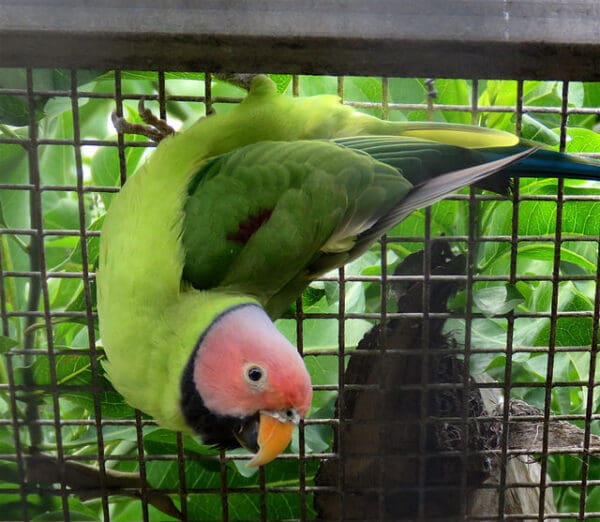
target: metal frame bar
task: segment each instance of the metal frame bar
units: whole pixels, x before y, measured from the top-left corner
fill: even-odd
[[[156,0],[150,4],[135,2],[124,6],[115,0],[79,1],[3,0],[0,4],[0,66],[164,69],[257,72],[265,71],[294,73],[408,76],[527,78],[596,80],[599,76],[597,65],[600,52],[598,23],[600,8],[595,0],[521,0],[515,3],[496,0],[423,0],[419,3],[372,0],[367,5],[359,0],[254,0],[204,1],[198,5],[184,0]]]

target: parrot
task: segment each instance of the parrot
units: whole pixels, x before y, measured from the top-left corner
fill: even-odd
[[[368,115],[341,103],[336,95],[292,97],[281,94],[266,75],[253,78],[246,98],[228,112],[204,116],[184,131],[163,138],[149,157],[127,181],[111,203],[102,226],[96,283],[100,338],[106,357],[102,364],[112,385],[130,405],[153,417],[161,427],[201,436],[204,443],[224,450],[243,447],[255,454],[246,465],[259,467],[273,460],[288,447],[294,428],[308,414],[312,397],[311,380],[300,353],[274,325],[312,280],[360,256],[389,229],[413,212],[471,184],[508,195],[513,176],[560,176],[600,180],[600,163],[537,148],[510,133],[473,126],[427,122],[390,122]]]

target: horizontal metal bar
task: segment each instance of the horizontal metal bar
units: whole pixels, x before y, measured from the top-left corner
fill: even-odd
[[[61,139],[57,138],[53,139],[47,138],[41,138],[35,142],[36,146],[48,145],[67,146],[75,146],[75,141],[68,139]],[[82,147],[87,146],[118,147],[119,145],[116,141],[108,140],[82,139],[78,146]],[[13,144],[22,145],[28,147],[31,143],[29,140],[24,138],[0,137],[0,144]],[[142,147],[149,148],[156,147],[156,144],[150,141],[124,141],[124,147]]]
[[[478,275],[471,278],[473,282],[506,282],[510,281],[510,276],[496,275],[492,276]],[[49,271],[45,274],[47,279],[56,278],[84,278],[83,272],[61,272]],[[461,275],[452,276],[438,275],[432,275],[427,278],[432,281],[443,282],[461,282],[467,280],[467,276]],[[2,274],[6,277],[24,278],[40,277],[41,273],[36,271],[6,271]],[[404,275],[388,276],[388,282],[423,282],[425,277],[417,275],[412,276]],[[525,275],[514,278],[515,282],[523,281],[538,282],[555,280],[549,275]],[[594,275],[577,275],[562,276],[556,279],[561,282],[590,281],[595,281]],[[344,283],[353,282],[381,282],[381,278],[377,276],[349,276],[344,278]],[[340,282],[339,278],[332,276],[315,279],[316,281],[329,282]],[[95,279],[95,272],[88,272],[85,277],[90,280]],[[302,314],[305,317],[315,317],[315,314],[307,313]],[[338,315],[327,314],[327,317],[333,317],[337,319]],[[344,317],[351,317],[347,313]]]
[[[228,487],[228,493],[243,493],[247,494],[264,492],[275,493],[295,493],[299,492],[299,486],[270,486],[266,485],[264,490],[257,486],[235,487]],[[413,492],[419,491],[418,486],[407,484],[402,486],[390,486],[385,488],[385,494]],[[446,484],[426,484],[422,490],[427,492],[460,490],[460,485],[451,486]],[[383,492],[382,488],[377,486],[364,486],[359,489],[349,488],[343,491],[347,493],[375,494]],[[213,494],[221,492],[220,488],[210,487],[196,487],[185,490],[191,494]],[[338,492],[337,488],[330,486],[306,486],[306,492]],[[175,488],[148,488],[148,491],[158,491],[164,494],[178,494],[179,490]],[[532,482],[525,485],[508,483],[506,488],[538,488],[540,485]],[[60,494],[60,490],[54,489],[47,486],[41,486],[36,489],[56,495]],[[90,494],[95,490],[71,488],[68,490],[74,494]],[[548,481],[547,487],[570,486],[572,484],[564,484],[565,481]],[[123,488],[117,489],[115,493],[123,492],[140,493],[137,488]],[[487,483],[483,489],[498,489],[497,485]],[[565,513],[556,513],[552,515],[563,517]],[[472,520],[471,516],[466,520]],[[431,518],[425,519],[429,522]],[[597,481],[589,481],[594,483]]]
[[[46,317],[50,319],[55,318],[88,318],[88,313],[81,311],[71,311],[67,312],[55,311],[50,312],[36,311],[29,311],[26,310],[22,311],[12,312],[8,312],[4,315],[9,318],[12,317],[35,317],[46,318]],[[97,317],[97,313],[94,313],[90,316]]]
[[[521,0],[517,3],[498,0],[422,0],[418,2],[400,2],[393,0],[332,0],[325,2],[314,0],[242,0],[190,2],[183,0],[156,0],[151,3],[133,3],[126,6],[118,0],[99,0],[93,3],[64,0],[50,4],[41,0],[3,0],[0,6],[0,65],[13,66],[195,70],[329,74],[366,74],[447,77],[534,78],[595,80],[599,78],[600,37],[597,21],[600,17],[600,5],[594,0]]]
[[[414,110],[456,111],[463,112],[473,112],[473,105],[455,104],[433,103],[429,105],[425,103],[414,103],[386,102],[386,108],[393,111]],[[524,105],[521,109],[521,113],[584,115],[598,115],[598,107],[568,107],[565,112],[560,106],[548,106]],[[480,113],[515,113],[515,107],[510,105],[478,105],[476,110]],[[204,96],[165,94],[164,101],[205,103],[208,99]],[[132,100],[159,101],[159,95],[152,93],[139,94],[133,93],[121,93],[120,100]],[[352,107],[370,109],[380,109],[384,106],[382,102],[343,100],[344,104]],[[84,91],[78,91],[77,95],[78,99],[114,99],[114,94]],[[36,95],[46,97],[72,97],[72,93],[68,91],[33,89]],[[227,103],[234,104],[241,102],[243,98],[239,97],[222,97],[216,96],[210,99],[211,104]],[[0,88],[0,95],[21,96],[27,96],[29,92],[25,89],[8,89]],[[71,144],[70,140],[46,140],[42,138],[36,143],[41,144],[55,143],[60,144]],[[26,138],[21,139],[7,138],[0,138],[0,142],[17,143],[29,142]],[[100,144],[105,145],[112,142],[96,140],[82,140],[81,144]],[[133,146],[141,142],[131,142]],[[124,145],[130,145],[126,141]]]
[[[473,313],[469,314],[461,313],[429,312],[427,315],[422,312],[389,312],[386,318],[391,319],[403,318],[406,319],[421,319],[426,316],[430,319],[465,319],[466,317],[488,319],[489,317],[481,313]],[[87,317],[86,312],[74,311],[65,312],[61,311],[56,312],[52,311],[45,313],[42,311],[32,311],[24,310],[7,312],[5,317],[46,317],[50,318],[67,317]],[[527,318],[552,318],[581,317],[593,317],[593,310],[587,311],[562,311],[553,315],[549,312],[522,312],[514,313],[514,319]],[[378,320],[381,314],[375,313],[347,313],[342,317],[347,320],[358,319]],[[303,319],[320,319],[339,320],[340,315],[336,313],[303,313]],[[495,319],[506,317],[506,314],[499,314],[494,316]],[[96,317],[97,313],[93,313],[91,317]]]
[[[425,423],[420,420],[415,420],[413,424],[442,425],[449,423],[460,424],[465,422],[463,417],[428,417]],[[308,418],[303,420],[304,426],[336,426],[340,425],[340,420],[335,418],[317,419]],[[72,420],[60,420],[60,426],[82,426],[97,427],[96,421],[90,419]],[[522,422],[539,422],[544,420],[544,415],[517,416],[508,416],[509,423]],[[125,426],[136,427],[137,423],[133,420],[112,420],[108,418],[102,421],[101,426]],[[503,416],[476,416],[468,418],[468,423],[475,422],[481,423],[502,422]],[[577,415],[552,415],[551,422],[566,421],[585,421],[586,414]],[[343,419],[344,425],[372,425],[378,422],[372,419],[366,420]],[[37,419],[34,424],[40,426],[55,426],[57,422],[53,419]],[[396,421],[386,420],[385,425],[389,427],[400,425],[406,425],[406,419],[399,419]],[[149,420],[143,420],[141,426],[156,427],[157,422]],[[0,419],[0,425],[12,426],[11,420]],[[479,449],[471,451],[475,453],[485,453],[496,450]],[[29,426],[30,422],[20,421],[17,426],[22,427]],[[600,420],[600,414],[591,415],[591,421]],[[589,450],[589,447],[577,446],[579,450]],[[0,455],[0,460],[8,457]],[[593,452],[600,452],[596,447]]]
[[[459,450],[440,450],[439,452],[423,455],[417,452],[408,451],[402,454],[402,457],[408,460],[417,457],[423,457],[427,459],[436,460],[441,457],[454,456],[459,456],[465,453]],[[161,462],[177,461],[177,455],[164,453],[159,455],[144,455],[143,460],[147,462]],[[339,454],[332,452],[316,452],[314,453],[306,453],[305,458],[308,460],[339,459]],[[185,455],[187,460],[218,462],[222,458],[218,455],[200,455],[189,452]],[[122,455],[113,454],[105,456],[106,461],[125,462],[139,461],[139,455]],[[563,448],[553,448],[547,453],[561,455],[571,454],[576,455],[582,453],[582,447],[567,447]],[[97,457],[90,455],[65,455],[65,461],[82,462],[95,462]],[[223,461],[246,461],[252,458],[253,454],[227,454],[223,457]],[[468,452],[473,455],[499,455],[501,449],[485,449],[487,450]],[[531,450],[509,449],[508,454],[512,456],[531,455]],[[299,453],[283,453],[277,459],[288,460],[299,460]],[[595,454],[600,452],[593,449],[590,453]],[[448,488],[447,484],[437,487]],[[384,459],[390,455],[381,454]],[[370,459],[377,455],[369,454]],[[161,491],[169,491],[161,489]]]
[[[512,389],[525,388],[543,388],[576,387],[587,387],[588,381],[553,381],[552,383],[528,381],[516,383],[512,385]],[[414,384],[406,384],[398,385],[397,388],[406,391],[412,390],[416,391],[429,390],[456,390],[465,388],[462,382],[440,382],[440,383]],[[376,384],[345,384],[343,388],[347,390],[363,391],[364,390],[380,390],[380,385]],[[504,388],[505,384],[501,382],[494,382],[487,383],[477,383],[477,389],[500,389]],[[336,384],[330,385],[313,385],[313,390],[318,391],[339,391],[340,387]],[[475,387],[471,382],[465,387],[470,389]],[[600,381],[596,381],[593,386],[600,386]]]
[[[41,185],[39,190],[46,191],[62,191],[103,192],[117,192],[121,189],[119,187],[86,185],[79,189],[75,186],[69,185]],[[596,194],[580,194],[568,195],[562,196],[562,201],[567,202],[571,201],[580,202],[596,202],[600,201],[600,195]],[[523,195],[518,198],[518,202],[531,201],[544,201],[557,202],[557,195],[539,194],[541,195]],[[9,190],[32,190],[37,187],[27,183],[0,183],[0,189]],[[487,194],[475,194],[475,200],[483,202],[490,201],[510,201],[507,197],[501,195],[485,193]],[[456,193],[445,197],[444,200],[449,201],[468,201],[472,197],[468,194],[462,194]],[[591,157],[591,154],[573,154],[574,156],[587,157]],[[412,237],[404,240],[421,241],[424,238],[416,238]],[[73,145],[71,142],[61,140],[60,144]],[[140,146],[141,142],[133,142],[135,146]],[[111,142],[106,146],[118,146]],[[581,236],[573,236],[577,238],[571,240],[579,240]],[[538,236],[547,238],[552,236]],[[594,239],[599,239],[595,235]],[[458,236],[462,238],[467,236]]]
[[[491,355],[496,354],[501,355],[506,353],[506,349],[490,346],[490,348],[480,344],[478,348],[470,347],[469,354],[484,354]],[[312,349],[303,349],[303,356],[338,356],[340,352],[336,349],[322,349],[318,348]],[[518,353],[545,354],[549,353],[549,347],[538,346],[536,347],[518,347],[511,349],[512,354]],[[555,352],[571,353],[576,352],[583,353],[592,351],[592,346],[561,346],[551,348]],[[457,348],[455,349],[438,349],[435,353],[436,356],[447,355],[459,355],[464,356],[465,352],[465,348]],[[412,355],[415,353],[413,349],[405,348],[385,348],[385,354]],[[371,357],[376,357],[382,354],[378,351],[372,351],[362,350],[361,356],[365,355]]]
[[[484,282],[507,282],[511,280],[509,276],[499,275],[478,275],[472,277],[471,281]],[[437,274],[426,277],[431,281],[448,282],[459,282],[467,280],[467,276],[461,275],[452,276],[438,275]],[[387,277],[388,282],[419,282],[424,281],[424,277],[417,275],[412,276],[404,275],[392,275]],[[515,277],[514,281],[533,281],[537,282],[555,280],[549,275],[524,275]],[[381,277],[377,276],[345,276],[343,282],[381,282]],[[564,275],[556,279],[559,281],[595,281],[595,275]],[[316,281],[340,282],[340,278],[333,276],[321,277]]]
[[[82,235],[80,230],[70,229],[42,229],[42,235],[47,236],[80,236]],[[25,235],[38,235],[40,231],[36,229],[18,228],[0,228],[0,234]],[[84,232],[86,237],[96,237],[100,236],[100,231],[88,230]]]
[[[470,279],[475,282],[511,282],[510,276],[497,275],[493,276],[478,275]],[[555,280],[549,275],[524,275],[515,277],[514,282],[538,282]],[[58,278],[84,278],[83,272],[57,272],[51,271],[46,273],[46,279]],[[431,275],[428,280],[440,282],[462,282],[467,280],[467,276],[455,275],[457,276]],[[2,274],[6,277],[27,278],[40,277],[41,272],[25,271],[6,271]],[[562,276],[556,279],[560,282],[595,281],[595,275],[577,275]],[[355,282],[368,282],[381,283],[381,278],[377,276],[349,276],[344,278],[344,283]],[[399,276],[388,276],[388,282],[424,282],[424,276]],[[313,314],[306,312],[301,315],[302,318],[324,318],[322,317],[338,319],[339,315],[334,313],[328,314]],[[341,282],[337,276],[317,278],[316,281],[327,282]],[[95,279],[95,272],[88,272],[87,279],[91,281]],[[357,314],[345,314],[343,318],[357,318]],[[295,314],[288,317],[295,319],[300,318]],[[368,319],[373,316],[363,316]],[[452,317],[461,317],[457,315]]]
[[[459,319],[463,319],[467,317],[474,318],[490,318],[482,313],[471,313],[467,315],[463,313],[447,312],[430,312],[426,313],[420,312],[388,312],[386,315],[387,319],[405,318],[412,319],[421,319],[425,317],[432,319],[446,319],[450,318]],[[515,319],[524,318],[548,318],[571,317],[593,317],[593,310],[585,311],[561,311],[553,315],[549,312],[529,312],[531,313],[517,311],[513,313]],[[381,318],[379,313],[347,313],[343,315],[344,319],[368,319],[377,320]],[[340,316],[335,313],[306,313],[302,315],[306,319],[327,319],[338,320]],[[498,314],[493,317],[497,319],[503,317],[507,314]]]
[[[81,272],[57,272],[49,271],[45,274],[47,279],[55,278],[62,279],[70,279],[77,278],[75,279],[83,278],[84,274]],[[4,274],[5,277],[40,277],[40,272],[28,271],[5,271]],[[86,274],[87,279],[91,280],[95,278],[95,272]]]
[[[386,493],[402,492],[418,490],[419,486],[407,484],[400,486],[390,484],[386,489]],[[581,482],[566,480],[550,480],[546,483],[546,487],[569,487],[581,485]],[[278,492],[298,492],[300,486],[267,486],[266,490],[273,493]],[[229,493],[250,493],[263,491],[257,486],[249,486],[245,487],[236,487],[228,488]],[[539,484],[532,482],[506,482],[506,488],[538,488]],[[187,492],[196,494],[215,493],[221,492],[219,488],[189,488]],[[453,489],[447,484],[426,484],[423,489],[427,491],[443,491],[447,489]],[[314,492],[321,491],[339,491],[334,486],[306,486],[306,491]],[[381,488],[376,486],[364,486],[356,492],[371,493],[382,492]],[[179,490],[170,488],[149,488],[150,491],[159,491],[166,494],[176,494]],[[481,484],[481,489],[498,489],[499,485],[492,483]],[[176,460],[176,456],[174,455],[166,459],[146,458],[144,460],[154,461],[159,460]],[[600,485],[600,480],[589,480],[587,485],[594,486]],[[280,457],[297,458],[294,454],[285,454]],[[136,488],[123,488],[119,491],[136,491]],[[209,457],[201,460],[217,460],[217,458]],[[459,452],[444,452],[451,456]],[[71,491],[76,494],[79,490],[74,487]],[[416,455],[402,455],[409,459]],[[236,456],[233,460],[247,460]],[[59,494],[57,489],[47,491]],[[355,490],[350,488],[345,492],[352,492]],[[106,460],[113,460],[110,456]],[[89,492],[89,490],[82,490],[82,492]],[[39,489],[46,490],[43,486]],[[131,457],[132,460],[138,457]],[[460,485],[456,485],[457,490]]]
[[[12,348],[7,352],[8,356],[18,356],[27,355],[42,356],[49,355],[49,352],[43,349],[30,349]],[[78,356],[89,357],[91,353],[89,349],[81,348],[71,348],[67,349],[54,349],[52,353],[56,356],[61,355]],[[523,346],[513,345],[512,353],[532,353],[539,354],[548,353],[550,349],[546,346]],[[558,352],[572,353],[575,352],[584,353],[592,351],[592,346],[554,346],[551,351]],[[503,354],[507,352],[504,348],[491,347],[487,348],[481,345],[478,348],[472,347],[468,350],[472,354]],[[320,356],[338,356],[340,352],[336,349],[307,349],[303,351],[303,355]],[[438,349],[434,352],[436,356],[447,355],[464,355],[466,349],[462,348],[455,349]],[[415,354],[414,349],[406,348],[385,348],[385,354],[411,355]],[[370,350],[364,350],[360,352],[361,356],[376,357],[381,356],[381,352]],[[101,355],[105,352],[99,345],[96,349],[96,355]],[[8,388],[8,384],[0,384],[0,390],[3,386]],[[477,387],[477,383],[473,383],[471,387]]]

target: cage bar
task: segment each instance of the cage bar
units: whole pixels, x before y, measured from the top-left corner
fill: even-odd
[[[597,80],[598,76],[599,6],[594,0],[522,0],[516,3],[497,0],[425,0],[416,4],[386,0],[372,0],[368,5],[358,0],[312,1],[236,0],[225,3],[214,0],[193,5],[184,0],[156,1],[151,4],[133,3],[124,8],[115,0],[91,2],[57,1],[50,2],[34,1],[20,2],[5,0],[0,6],[1,63],[7,66],[110,68],[152,69],[232,71],[239,72],[283,71],[293,73],[416,76],[523,78]]]
[[[474,123],[507,116],[515,133],[528,135],[530,118],[556,118],[559,148],[566,148],[570,121],[599,117],[594,100],[571,101],[585,90],[580,81],[598,81],[600,57],[600,7],[595,0],[533,0],[424,0],[417,5],[390,1],[209,1],[197,6],[183,0],[129,3],[105,0],[90,2],[0,1],[0,99],[25,99],[27,133],[15,125],[0,125],[0,165],[15,147],[26,150],[26,176],[14,180],[8,168],[0,181],[0,302],[3,342],[20,341],[5,351],[0,393],[5,404],[0,411],[0,472],[11,471],[0,493],[11,497],[19,519],[32,520],[45,509],[65,520],[76,520],[81,510],[107,521],[120,518],[117,507],[131,510],[130,520],[173,520],[177,511],[184,520],[315,520],[321,516],[317,508],[329,502],[342,506],[334,520],[593,520],[600,517],[598,377],[597,370],[599,299],[598,230],[562,230],[571,205],[585,206],[591,216],[600,201],[600,195],[562,181],[545,193],[528,192],[527,183],[516,180],[509,199],[473,190],[448,198],[468,215],[466,226],[441,236],[435,225],[437,207],[425,210],[419,232],[402,230],[382,238],[376,249],[377,263],[362,272],[347,268],[320,278],[317,285],[338,300],[334,309],[316,309],[302,299],[286,318],[301,354],[336,377],[314,384],[322,409],[302,422],[292,450],[251,478],[239,473],[248,454],[210,452],[186,435],[167,433],[140,412],[126,409],[102,374],[103,350],[97,342],[94,296],[95,252],[100,232],[95,220],[132,173],[133,158],[155,145],[108,131],[96,136],[86,130],[87,103],[109,103],[119,116],[132,115],[134,103],[144,98],[163,118],[207,114],[242,100],[243,92],[222,91],[221,72],[290,73],[288,94],[300,95],[310,78],[299,74],[328,74],[321,85],[351,106],[390,119],[421,117],[436,121],[448,118]],[[417,399],[417,445],[396,455],[373,452],[374,479],[357,487],[351,430],[371,429],[374,421],[342,414],[356,395],[388,396],[398,391]],[[420,325],[418,381],[354,383],[347,368],[358,351],[350,337],[356,322],[385,325],[403,321]],[[524,288],[549,285],[550,306],[545,310],[515,307],[496,316],[498,339],[482,339],[477,328],[491,317],[479,308],[478,289],[495,284]],[[497,478],[479,484],[479,492],[495,500],[482,511],[472,511],[472,476],[465,470],[450,484],[431,481],[431,470],[450,461],[467,470],[474,457],[500,463]],[[467,440],[480,426],[500,426],[500,445],[483,449],[461,444],[433,452],[427,438],[433,434],[462,432]],[[72,124],[63,134],[50,132],[37,120],[40,98],[68,105]],[[466,256],[464,274],[436,273],[431,262],[441,239]],[[415,356],[414,346],[389,346],[390,333],[382,328],[377,349],[361,352],[366,367],[379,357],[405,361]],[[547,204],[557,210],[553,230],[522,232],[530,211]],[[437,312],[433,290],[448,283],[464,286],[464,303]],[[486,247],[506,250],[508,265],[500,274],[480,271],[478,252]],[[541,426],[538,451],[511,446],[510,433],[527,424]],[[30,456],[50,452],[60,481],[35,481]],[[390,296],[400,286],[420,285],[417,309],[397,312]],[[510,205],[507,228],[483,234],[480,222],[487,209]],[[457,102],[433,94],[444,78],[466,78],[467,96]],[[53,224],[47,214],[50,197],[73,202],[75,222]],[[551,270],[539,273],[523,267],[524,247],[550,251]],[[559,103],[531,98],[529,81],[558,80]],[[458,380],[429,378],[440,356],[462,361]],[[503,78],[515,79],[512,101],[484,97],[489,82]],[[590,344],[565,343],[559,333],[565,324],[590,326]],[[556,446],[551,429],[558,424],[581,427],[581,442]],[[522,340],[523,326],[536,321],[548,323],[547,342],[533,345]],[[475,414],[468,408],[474,392],[504,399],[493,412]],[[461,339],[437,350],[429,345],[435,321],[454,325],[446,333]],[[395,459],[414,463],[414,482],[399,485],[389,478]],[[59,150],[72,157],[63,180],[44,162],[44,154]],[[112,155],[111,180],[92,176],[94,149]],[[423,250],[420,274],[393,273],[401,256]],[[471,367],[485,358],[498,361],[492,381],[471,380]],[[460,394],[457,409],[432,415],[430,401],[450,392]],[[397,99],[397,79],[414,79],[422,90],[419,99]],[[335,346],[313,346],[314,325],[334,325]],[[66,85],[37,85],[37,73],[66,67]],[[80,464],[98,468],[92,482],[68,483],[64,478]],[[586,309],[561,305],[566,286],[587,295]],[[538,476],[515,477],[510,469],[517,461],[525,466],[539,460]],[[352,75],[367,75],[378,96],[359,95]],[[433,515],[431,505],[443,497],[454,502],[452,516]],[[509,399],[526,397],[540,408],[517,415]],[[564,259],[566,245],[587,259],[586,270],[569,269],[576,256]],[[105,85],[79,83],[89,67],[105,75]],[[139,472],[140,481],[115,487],[115,472]],[[22,199],[26,220],[5,209],[8,196]],[[530,491],[533,502],[515,513],[510,497]],[[395,435],[409,429],[409,420],[380,419]],[[82,326],[66,346],[56,341],[69,323]],[[362,310],[355,309],[356,284],[371,288]],[[557,364],[569,356],[587,370],[567,372]],[[79,293],[68,303],[55,298],[63,286]],[[26,80],[21,86],[2,83],[18,69]],[[338,471],[330,483],[318,477],[329,464]],[[371,513],[357,515],[362,497],[373,501]],[[54,263],[55,248],[70,249],[63,263]],[[63,375],[65,359],[75,366],[74,377]],[[88,397],[87,407],[69,401],[76,395]],[[535,362],[536,378],[522,368]],[[559,474],[559,464],[580,470]],[[17,252],[32,263],[12,261]],[[585,155],[600,158],[600,146]],[[15,301],[16,287],[28,299]],[[75,378],[89,371],[88,381]]]

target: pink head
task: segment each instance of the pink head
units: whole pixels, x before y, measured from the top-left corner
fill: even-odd
[[[195,385],[206,407],[215,414],[242,417],[264,410],[276,411],[290,409],[294,410],[303,418],[310,406],[312,391],[309,375],[298,352],[276,328],[263,309],[254,305],[246,305],[235,308],[218,318],[205,335],[195,360],[193,374]]]
[[[291,440],[293,428],[309,409],[312,396],[312,390],[309,375],[298,352],[275,327],[265,312],[257,305],[244,305],[229,310],[214,321],[202,339],[194,358],[192,371],[193,385],[205,408],[212,414],[227,419],[238,418],[240,422],[233,422],[231,430],[225,437],[237,439],[238,443],[258,453],[247,465],[254,466],[265,464],[282,452]]]

